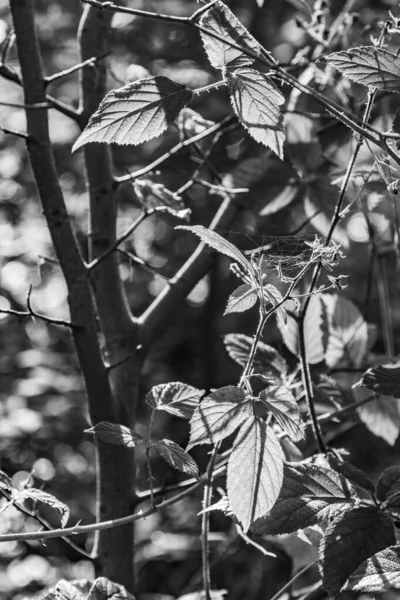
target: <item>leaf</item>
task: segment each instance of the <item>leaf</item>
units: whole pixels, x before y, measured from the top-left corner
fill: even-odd
[[[183,199],[169,190],[162,184],[153,182],[149,179],[135,179],[132,183],[136,196],[141,205],[147,210],[163,206],[165,206],[169,208],[172,214],[179,214],[186,209]]]
[[[179,382],[172,382],[165,384],[161,384],[154,386],[146,396],[146,403],[154,410],[163,410],[175,416],[183,418],[190,419],[199,404],[201,396],[204,394],[204,390],[199,390],[189,385]]]
[[[357,413],[360,419],[373,434],[384,439],[389,445],[394,445],[399,434],[400,430],[400,399],[382,395],[364,405],[357,408]],[[357,401],[363,399],[369,396],[373,393],[361,388],[355,388],[353,391]]]
[[[270,387],[260,393],[260,398],[272,413],[275,419],[282,429],[295,441],[299,441],[304,438],[304,426],[302,422],[300,410],[294,397],[290,391],[282,386],[280,387]]]
[[[278,319],[280,319],[283,326],[286,326],[287,320],[287,312],[283,302],[283,297],[280,291],[274,286],[270,284],[268,284],[263,287],[264,294],[267,301],[271,303],[274,308],[279,304],[281,305],[276,308],[276,315]],[[261,269],[263,266],[263,262],[262,260]]]
[[[341,591],[351,591],[361,593],[365,592],[366,594],[384,592],[392,589],[400,589],[400,545],[396,545],[385,549],[375,554],[359,565],[343,586]]]
[[[87,600],[134,600],[134,596],[127,591],[123,585],[111,581],[105,577],[100,577],[95,580],[92,587],[91,587]]]
[[[309,364],[316,364],[324,360],[325,353],[325,337],[324,332],[326,317],[324,307],[319,296],[312,296],[307,310],[304,322],[304,331],[307,359]],[[284,342],[288,349],[296,356],[300,356],[300,349],[299,328],[296,320],[293,316],[288,315],[286,326],[285,327],[279,319],[277,323]]]
[[[256,303],[258,299],[257,290],[250,284],[243,284],[237,288],[230,296],[228,300],[224,315],[231,313],[238,312],[244,312],[248,310],[253,307]]]
[[[241,252],[232,244],[215,232],[200,225],[194,226],[179,226],[175,229],[182,229],[190,231],[198,236],[203,242],[219,252],[229,257],[240,264],[245,269],[246,273],[253,274],[253,268],[249,262]]]
[[[151,448],[152,446],[164,460],[172,467],[191,476],[198,476],[198,469],[197,465],[190,455],[186,451],[173,441],[164,438],[163,440],[152,442]]]
[[[241,123],[253,138],[273,150],[279,158],[283,159],[283,146],[285,138],[285,133],[283,125],[283,119],[279,107],[285,101],[284,97],[275,85],[265,74],[251,69],[241,69],[234,72],[227,72],[226,76],[232,105],[236,115]]]
[[[125,426],[104,421],[102,421],[84,432],[98,436],[102,441],[118,445],[122,445],[131,448],[135,447],[138,443],[142,443],[143,439],[141,436]]]
[[[54,600],[82,600],[86,600],[86,596],[71,582],[61,579],[56,585],[50,592],[50,594],[53,593],[53,596],[50,595],[49,598],[54,598]],[[47,596],[44,597],[47,598]]]
[[[262,342],[258,342],[257,348],[253,364],[255,373],[276,378],[281,376],[287,373],[288,367],[286,362],[276,349]],[[228,334],[224,336],[224,343],[227,351],[231,359],[238,363],[240,366],[245,367],[250,353],[253,341],[252,337],[241,334]]]
[[[366,387],[369,389],[374,391],[379,394],[383,394],[395,397],[396,398],[400,398],[400,362],[399,360],[394,363],[387,364],[369,369],[365,372],[361,379],[356,385]]]
[[[325,57],[327,61],[349,79],[359,84],[390,92],[400,92],[400,60],[398,56],[385,49],[372,46],[364,46],[345,51],[333,53]]]
[[[321,297],[327,309],[328,333],[328,342],[325,357],[325,361],[328,367],[332,368],[338,365],[343,359],[348,366],[357,368],[361,366],[367,352],[368,346],[368,327],[357,307],[349,300],[337,294],[322,294]]]
[[[375,486],[373,483],[365,473],[350,463],[346,461],[339,460],[335,455],[329,457],[329,461],[333,468],[337,471],[347,479],[353,484],[367,491],[374,496],[375,493]]]
[[[105,96],[96,112],[92,115],[87,125],[73,146],[72,152],[88,143],[101,143],[125,145],[137,145],[161,135],[176,118],[183,107],[188,104],[192,96],[192,92],[184,86],[174,82],[163,75],[146,79],[142,79],[110,92]]]
[[[350,506],[348,487],[345,480],[336,472],[325,467],[304,463],[284,465],[284,477],[281,491],[273,509],[253,524],[251,529],[254,533],[274,535],[293,532],[317,524],[323,523]]]
[[[42,490],[34,488],[26,488],[21,491],[15,494],[15,501],[22,502],[26,500],[31,500],[35,502],[39,502],[51,507],[55,509],[60,514],[61,524],[62,527],[65,527],[68,521],[70,512],[68,506],[59,500],[54,496]]]
[[[324,533],[322,529],[319,525],[314,525],[298,531],[296,535],[301,539],[307,543],[315,547],[315,548],[319,548],[321,540],[322,540]]]
[[[251,51],[260,57],[262,50],[260,45],[223,2],[218,1],[200,18],[200,25],[208,30],[224,38],[229,42],[233,42],[241,47]],[[207,56],[212,66],[218,69],[234,69],[239,67],[251,65],[255,59],[245,54],[240,50],[233,47],[229,43],[225,43],[221,40],[211,36],[202,29],[200,33]]]
[[[255,417],[247,419],[240,429],[236,439],[228,462],[227,477],[227,490],[229,503],[235,515],[242,525],[244,531],[247,532],[252,522],[270,510],[273,506],[279,494],[282,485],[283,471],[283,454],[279,443],[272,429],[263,421]]]
[[[377,491],[377,497],[380,501],[384,501],[394,493],[400,491],[400,466],[391,466],[383,471],[377,483],[376,489]]]
[[[187,447],[188,451],[196,445],[205,444],[215,444],[224,439],[233,433],[251,413],[252,406],[251,402],[239,402],[235,399],[229,400],[216,400],[211,397],[207,397],[201,403],[194,413],[190,423],[190,439]]]
[[[394,528],[390,518],[376,508],[377,507],[356,507],[336,517],[334,521],[328,527],[320,547],[320,558],[324,589],[330,594],[336,594],[358,566],[365,560],[387,547],[395,544]]]
[[[8,492],[12,492],[14,485],[13,487],[12,481],[10,478],[4,471],[0,470],[0,490],[4,490]]]

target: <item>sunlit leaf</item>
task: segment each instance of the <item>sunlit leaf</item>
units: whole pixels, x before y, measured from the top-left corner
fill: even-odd
[[[375,554],[391,545],[395,544],[394,528],[390,518],[376,507],[358,506],[336,517],[328,527],[320,546],[320,556],[323,579],[323,587],[330,594],[335,594],[339,592],[343,585],[361,563]]]
[[[389,445],[394,445],[400,433],[400,399],[379,394],[376,398],[361,406],[357,407],[357,412],[360,419],[373,434],[384,439]],[[363,388],[355,388],[353,392],[357,401],[366,398],[368,398],[375,393]]]
[[[116,445],[121,445],[132,448],[138,444],[143,442],[143,438],[141,436],[125,426],[104,421],[102,421],[84,432],[98,436],[102,441]]]
[[[337,52],[324,57],[327,61],[344,75],[353,81],[360,84],[382,90],[393,92],[400,92],[400,58],[396,55],[383,48],[379,48],[375,46],[362,46],[364,47],[353,48],[347,51]]]
[[[328,459],[333,468],[337,471],[347,479],[353,484],[366,490],[371,494],[375,494],[375,486],[366,474],[362,471],[349,462],[347,461],[340,460],[333,455]]]
[[[179,214],[186,209],[183,199],[169,190],[162,184],[153,182],[149,179],[137,179],[132,182],[136,197],[145,210],[156,208],[162,206],[168,207],[173,215]]]
[[[240,122],[255,140],[270,148],[282,159],[285,136],[282,117],[279,107],[285,100],[282,94],[271,80],[264,74],[251,69],[241,69],[234,72],[229,71],[226,75],[232,106]]]
[[[88,143],[101,143],[125,145],[137,145],[161,135],[176,118],[183,107],[188,104],[192,96],[192,92],[184,86],[174,82],[163,76],[158,76],[140,80],[110,92],[105,96],[96,112],[92,115],[86,127],[73,146],[73,151]]]
[[[12,481],[8,475],[3,471],[0,470],[0,489],[2,489],[9,492],[12,491],[13,487]]]
[[[400,545],[396,545],[385,549],[375,554],[359,565],[346,582],[342,588],[342,591],[349,591],[369,594],[385,592],[392,589],[395,590],[400,590]]]
[[[391,363],[368,369],[363,375],[361,379],[357,384],[357,386],[362,386],[374,391],[379,394],[383,394],[392,396],[396,398],[400,398],[400,361],[396,361],[395,363]]]
[[[227,314],[235,312],[244,312],[248,310],[253,307],[256,303],[258,299],[257,291],[252,285],[248,284],[243,284],[237,288],[233,292],[228,299],[227,305],[224,314]]]
[[[315,465],[299,463],[300,464],[285,465],[283,483],[281,491],[275,505],[270,512],[262,516],[257,522],[252,525],[251,530],[256,533],[274,535],[293,532],[320,523],[324,523],[350,506],[349,488],[344,478],[331,469]]]
[[[26,488],[21,491],[15,494],[15,498],[18,502],[22,502],[27,500],[31,500],[35,502],[39,502],[51,507],[55,509],[60,514],[61,524],[64,528],[68,521],[70,512],[68,506],[59,500],[54,496],[42,490],[34,488]]]
[[[260,393],[260,398],[271,412],[279,425],[294,441],[299,441],[304,438],[304,426],[302,422],[301,415],[297,402],[291,392],[282,386],[280,387],[270,387]]]
[[[198,466],[190,455],[186,451],[173,441],[166,439],[157,441],[153,441],[151,447],[155,449],[162,458],[172,467],[191,476],[198,476]]]
[[[100,577],[95,580],[87,598],[87,600],[134,600],[134,596],[127,591],[123,585],[111,581],[105,577]]]
[[[227,488],[229,503],[235,515],[242,525],[245,532],[249,529],[251,523],[270,510],[273,506],[279,494],[282,485],[283,473],[283,454],[279,443],[272,429],[266,425],[265,421],[254,417],[249,417],[243,424],[235,440],[228,464],[227,481]]]
[[[286,362],[276,349],[262,342],[258,342],[255,357],[253,363],[255,373],[266,376],[279,377],[287,373],[288,367]],[[233,334],[224,335],[224,343],[229,356],[242,367],[246,366],[253,342],[253,338],[244,334]]]
[[[200,399],[205,390],[199,390],[189,385],[179,382],[171,382],[166,384],[161,384],[154,386],[146,396],[146,402],[153,410],[162,410],[179,417],[190,419],[194,411],[199,405]]]
[[[241,47],[251,51],[260,57],[262,49],[260,45],[224,3],[218,0],[200,19],[200,25],[205,28],[210,32],[224,38],[228,41],[233,42]],[[202,29],[200,33],[208,58],[212,66],[218,69],[223,69],[227,67],[230,69],[251,65],[256,59],[245,54],[240,50],[227,43],[224,43],[221,39],[217,39]]]

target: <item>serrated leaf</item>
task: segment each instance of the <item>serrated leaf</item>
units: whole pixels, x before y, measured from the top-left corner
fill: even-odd
[[[260,56],[262,51],[261,46],[223,2],[217,1],[200,19],[201,26],[218,35]],[[200,33],[207,56],[212,66],[218,69],[234,69],[239,67],[251,65],[255,59],[245,54],[241,51],[201,30]]]
[[[322,539],[324,534],[324,532],[319,525],[314,525],[298,531],[296,534],[298,537],[307,543],[315,547],[315,548],[319,548]]]
[[[270,387],[260,393],[260,398],[271,412],[279,425],[294,441],[299,441],[304,438],[304,426],[301,418],[301,414],[299,408],[295,399],[291,392],[282,386],[280,387]]]
[[[288,367],[286,362],[276,349],[262,342],[258,342],[257,348],[253,364],[255,373],[263,375],[266,377],[271,376],[275,378],[280,377],[288,372]],[[228,334],[224,336],[224,343],[227,351],[230,357],[241,366],[245,368],[250,353],[253,341],[252,337],[241,334]]]
[[[229,503],[236,517],[242,525],[244,531],[247,532],[252,522],[272,508],[279,494],[282,485],[283,471],[283,454],[279,443],[273,431],[265,422],[258,418],[252,417],[246,420],[239,431],[228,462],[227,477],[227,490]]]
[[[164,438],[163,440],[152,442],[152,446],[165,461],[172,467],[191,476],[198,476],[198,466],[190,455],[186,451],[173,441]]]
[[[189,385],[179,382],[172,382],[165,384],[160,384],[155,386],[147,393],[145,401],[153,410],[162,410],[179,417],[183,418],[190,419],[199,404],[201,396],[204,394],[204,390],[199,390]]]
[[[378,552],[396,543],[393,525],[389,517],[375,507],[367,507],[363,506],[354,508],[337,517],[328,527],[320,547],[320,558],[324,589],[330,594],[335,594],[339,592],[343,585],[361,563]]]
[[[392,396],[396,398],[400,398],[400,361],[396,361],[395,363],[386,364],[373,368],[367,370],[361,378],[361,380],[355,385],[365,387],[377,393]]]
[[[283,159],[283,146],[285,138],[285,133],[283,125],[283,119],[279,107],[285,100],[282,94],[266,75],[252,69],[241,69],[234,72],[229,71],[226,75],[231,102],[236,115],[241,123],[253,138],[273,150],[279,158]]]
[[[304,322],[304,333],[307,358],[309,364],[316,364],[324,360],[325,353],[325,346],[326,342],[325,337],[326,317],[324,307],[319,296],[312,296],[310,300]],[[300,347],[299,328],[296,319],[292,316],[288,314],[286,327],[279,319],[277,323],[284,342],[288,349],[296,356],[300,356]]]
[[[364,405],[357,407],[357,413],[360,419],[373,434],[384,439],[389,444],[393,446],[397,439],[400,432],[400,399],[395,398],[388,396],[381,395]],[[362,388],[355,388],[353,392],[357,401],[370,396],[374,393]]]
[[[104,442],[111,443],[115,445],[122,445],[131,448],[135,447],[139,443],[143,443],[143,438],[138,434],[127,427],[122,425],[111,423],[103,420],[91,428],[84,431],[87,433],[95,435]]]
[[[232,434],[251,414],[252,406],[251,402],[242,402],[223,400],[215,400],[211,398],[206,398],[201,403],[194,413],[190,425],[190,439],[187,448],[188,450],[197,445],[204,444],[215,444]]]
[[[54,598],[54,600],[86,600],[86,596],[71,582],[62,579],[58,582],[53,590],[50,590],[50,594],[53,594],[53,596],[50,595],[49,598]],[[47,598],[47,596],[44,597]]]
[[[328,367],[332,368],[338,365],[343,359],[348,366],[358,368],[363,363],[368,347],[368,326],[358,309],[351,301],[337,294],[322,294],[321,297],[327,309],[328,325],[328,342],[325,354],[325,361]]]
[[[182,108],[190,102],[192,95],[191,90],[163,76],[159,76],[146,79],[142,79],[110,92],[105,96],[96,112],[92,115],[87,125],[73,146],[72,152],[88,143],[102,143],[124,145],[137,145],[161,135],[176,118]]]
[[[59,500],[54,496],[42,490],[34,488],[26,488],[21,491],[15,494],[15,501],[22,502],[26,500],[31,500],[45,504],[55,509],[60,514],[61,524],[64,528],[68,521],[70,512],[68,506]]]
[[[173,214],[178,214],[186,209],[183,199],[166,188],[163,184],[154,182],[149,179],[137,179],[132,182],[136,197],[145,210],[156,208],[162,206],[168,207]]]
[[[91,587],[87,600],[134,600],[134,596],[127,591],[123,585],[111,581],[105,577],[100,577],[95,580],[92,587]]]
[[[364,489],[372,494],[375,494],[375,486],[373,483],[365,473],[347,461],[339,460],[335,455],[329,458],[330,465],[353,484]]]
[[[384,592],[393,589],[400,590],[400,545],[396,545],[385,549],[375,554],[359,565],[343,586],[341,591],[348,591],[371,594]]]
[[[0,470],[0,489],[10,492],[13,490],[13,486],[12,481],[8,475],[5,472]]]
[[[384,501],[391,495],[395,492],[400,491],[400,466],[391,466],[383,471],[377,483],[376,489],[377,493],[377,497],[380,501]]]
[[[250,284],[243,284],[237,288],[230,296],[228,300],[224,315],[231,313],[238,312],[244,312],[248,310],[253,307],[256,303],[258,299],[257,290]]]
[[[325,57],[325,60],[348,78],[359,84],[370,87],[391,92],[400,92],[400,58],[396,55],[383,48],[379,48],[375,46],[363,46],[345,51],[333,53]]]
[[[250,263],[240,251],[236,247],[214,231],[211,230],[199,225],[194,226],[179,226],[175,229],[182,229],[190,231],[198,236],[203,242],[219,252],[229,257],[240,264],[248,274],[253,274],[253,268]]]
[[[350,508],[348,487],[345,480],[336,472],[325,467],[304,463],[284,465],[284,477],[281,491],[273,509],[252,525],[252,531],[256,533],[275,535],[286,533],[291,533],[304,528],[325,522],[345,509]]]

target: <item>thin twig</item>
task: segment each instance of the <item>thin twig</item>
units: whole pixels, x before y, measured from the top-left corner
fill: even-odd
[[[204,489],[203,498],[202,525],[202,563],[203,589],[206,600],[211,600],[211,582],[210,575],[209,552],[209,530],[210,514],[208,510],[211,503],[212,493],[212,485],[211,485],[213,474],[214,465],[221,443],[219,442],[214,446],[206,472],[206,481]]]
[[[87,66],[94,66],[97,62],[101,60],[110,54],[110,52],[107,52],[102,55],[97,57],[93,57],[86,60],[69,68],[50,76],[45,77],[45,86],[57,80],[75,72]]]
[[[26,140],[28,138],[28,134],[26,132],[22,132],[17,130],[10,129],[6,127],[2,126],[0,126],[0,131],[1,131],[6,134],[13,135],[22,138]]]

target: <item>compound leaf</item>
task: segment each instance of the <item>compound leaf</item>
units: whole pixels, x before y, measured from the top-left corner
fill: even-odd
[[[240,122],[255,140],[270,148],[282,159],[283,155],[283,146],[285,138],[282,115],[278,106],[284,103],[285,99],[273,82],[264,74],[252,69],[241,69],[234,72],[229,71],[226,75],[232,106]]]
[[[146,403],[154,410],[162,410],[179,417],[183,418],[190,419],[198,405],[205,390],[199,390],[189,385],[179,382],[171,382],[166,384],[161,384],[154,386],[146,396]]]
[[[98,436],[102,441],[116,445],[121,445],[132,448],[136,446],[139,443],[143,442],[143,438],[141,436],[125,426],[104,421],[102,421],[91,428],[86,430],[84,432]]]
[[[234,444],[228,464],[227,479],[227,490],[229,503],[236,517],[240,521],[245,532],[249,530],[250,524],[272,508],[279,494],[282,485],[283,471],[283,455],[281,447],[272,429],[262,419],[252,417],[247,419],[240,429]]]
[[[357,83],[374,88],[391,92],[400,92],[400,58],[396,55],[383,48],[378,48],[374,46],[365,46],[345,51],[333,53],[325,57],[328,62],[348,78]]]
[[[176,118],[183,107],[191,101],[192,93],[186,86],[174,82],[163,75],[151,78],[138,80],[123,87],[110,92],[104,97],[97,110],[91,117],[87,125],[73,146],[73,151],[88,143],[101,143],[125,145],[137,145],[161,135]]]
[[[173,441],[166,439],[158,441],[153,441],[151,447],[153,447],[162,458],[172,467],[191,476],[198,476],[198,469],[197,465],[191,456],[186,451]]]

